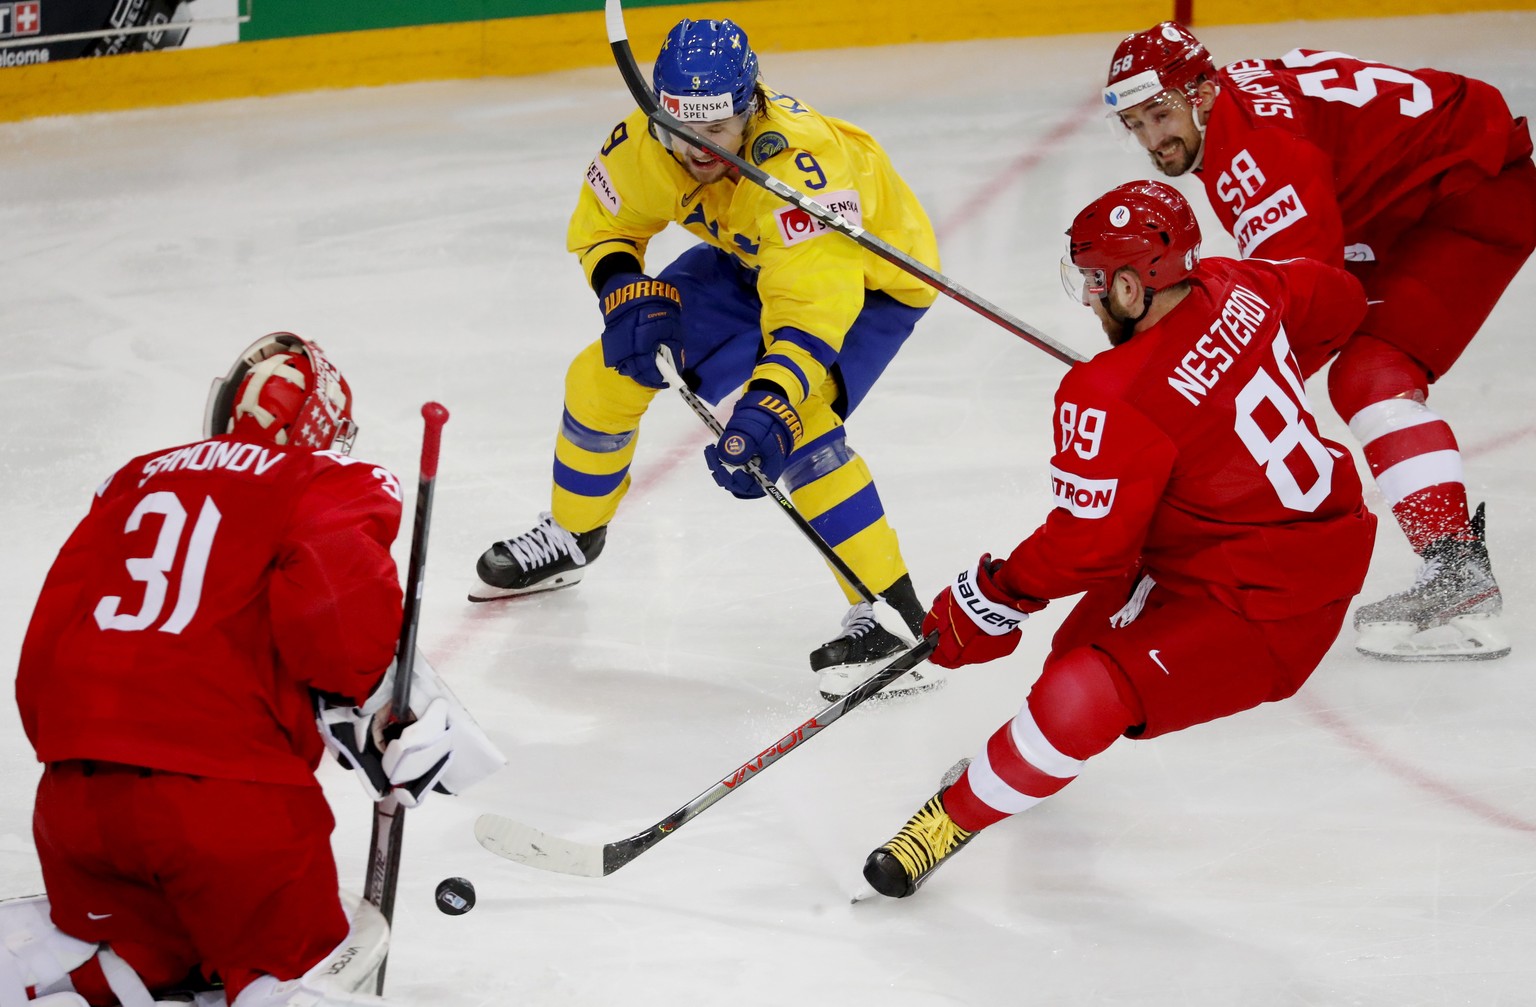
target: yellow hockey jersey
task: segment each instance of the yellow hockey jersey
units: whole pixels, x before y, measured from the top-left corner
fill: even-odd
[[[808,349],[773,334],[788,326],[806,332],[837,353],[861,309],[865,290],[878,290],[911,307],[928,307],[938,295],[934,289],[752,182],[726,178],[708,185],[698,184],[650,132],[647,117],[639,109],[617,125],[588,168],[568,232],[568,249],[579,256],[589,281],[596,264],[609,253],[627,251],[643,262],[648,241],[671,221],[729,253],[757,274],[757,291],[763,304],[762,329],[768,353],[790,359],[805,377],[804,385],[793,369],[769,362],[760,364],[752,376],[779,384],[796,405],[823,383],[827,370]],[[881,147],[868,133],[849,123],[820,114],[787,95],[767,90],[766,115],[752,115],[744,139],[743,158],[933,269],[939,268],[936,240],[928,217]]]

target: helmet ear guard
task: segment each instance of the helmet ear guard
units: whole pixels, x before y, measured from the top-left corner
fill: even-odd
[[[273,332],[257,340],[244,350],[224,377],[214,379],[205,408],[203,435],[208,438],[237,432],[249,439],[314,450],[332,450],[350,454],[358,429],[351,415],[352,399],[349,384],[316,344],[288,332]]]

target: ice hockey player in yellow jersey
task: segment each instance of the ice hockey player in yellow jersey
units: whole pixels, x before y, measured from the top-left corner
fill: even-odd
[[[754,457],[769,480],[781,480],[795,505],[865,585],[886,600],[917,632],[924,614],[868,468],[846,441],[843,422],[858,406],[936,297],[934,290],[754,183],[737,181],[729,164],[654,128],[638,109],[615,127],[588,167],[568,233],[568,249],[578,256],[602,312],[602,335],[576,356],[566,375],[564,412],[555,446],[553,505],[532,530],[493,545],[480,559],[471,598],[478,602],[576,584],[604,548],[607,530],[628,487],[640,420],[664,382],[655,355],[665,348],[697,396],[715,404],[746,386],[718,442],[704,451],[716,483],[742,499],[764,495],[744,467]],[[936,270],[939,264],[933,228],[920,204],[870,134],[763,85],[745,32],[729,20],[682,20],[668,34],[654,67],[653,81],[661,106],[688,126]],[[838,579],[850,605],[837,636],[810,655],[824,697],[838,699],[901,646],[852,590]],[[646,269],[647,242],[673,222],[701,240],[662,269]],[[938,670],[923,667],[891,683],[887,695],[924,691],[941,683]]]

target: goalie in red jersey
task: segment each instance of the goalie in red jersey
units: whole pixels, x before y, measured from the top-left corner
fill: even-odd
[[[922,629],[939,637],[932,661],[946,668],[1002,658],[1017,646],[1021,623],[1053,599],[1086,592],[1062,624],[1024,708],[994,734],[970,764],[865,862],[864,876],[877,891],[892,898],[912,895],[933,870],[981,830],[1054,794],[1119,737],[1152,738],[1289,697],[1306,681],[1336,638],[1369,565],[1375,526],[1349,455],[1318,434],[1291,341],[1326,348],[1348,337],[1367,309],[1359,282],[1343,270],[1308,258],[1281,262],[1199,259],[1200,231],[1188,203],[1167,184],[1147,181],[1124,184],[1094,201],[1073,220],[1063,276],[1072,295],[1094,310],[1113,346],[1069,371],[1056,393],[1050,475],[1056,503],[1043,524],[1002,560],[985,555],[936,598]]]
[[[1235,239],[1241,256],[1274,259],[1308,256],[1346,267],[1363,282],[1371,307],[1339,352],[1328,375],[1329,397],[1362,446],[1370,471],[1424,567],[1412,588],[1356,610],[1359,651],[1387,660],[1465,660],[1503,657],[1510,647],[1498,624],[1503,602],[1486,550],[1482,505],[1470,517],[1459,446],[1449,425],[1427,406],[1429,388],[1453,366],[1536,246],[1536,171],[1526,119],[1513,117],[1500,92],[1485,82],[1434,69],[1406,70],[1332,51],[1294,50],[1277,59],[1246,59],[1217,70],[1207,49],[1182,25],[1166,22],[1122,40],[1112,59],[1103,101],[1164,175],[1198,175],[1218,218]],[[1298,338],[1294,348],[1307,376],[1321,367],[1329,356]]]
[[[203,440],[138,456],[107,479],[49,571],[24,640],[15,688],[22,724],[44,768],[34,808],[34,832],[47,896],[0,904],[0,1007],[26,1000],[57,1007],[149,1002],[154,994],[191,989],[200,1004],[261,1007],[379,1002],[353,993],[371,982],[387,947],[388,925],[375,907],[341,900],[330,840],[335,820],[313,773],[327,748],[360,776],[375,800],[390,792],[409,808],[433,788],[453,793],[501,765],[500,755],[421,660],[414,663],[410,726],[388,743],[371,736],[372,719],[390,695],[403,596],[390,550],[401,519],[401,486],[391,471],[348,456],[355,433],[350,386],[317,345],[289,333],[273,333],[250,346],[210,395]]]

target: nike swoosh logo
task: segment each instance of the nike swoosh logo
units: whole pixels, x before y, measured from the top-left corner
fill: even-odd
[[[1157,664],[1159,668],[1163,670],[1166,675],[1170,673],[1159,657],[1160,651],[1159,649],[1148,650],[1148,654],[1152,661]]]
[[[704,186],[701,183],[692,190],[681,197],[680,205],[686,207],[701,190]]]
[[[99,914],[93,913],[88,911],[86,914],[89,919],[94,920],[101,920],[109,918],[112,914],[111,913]]]

